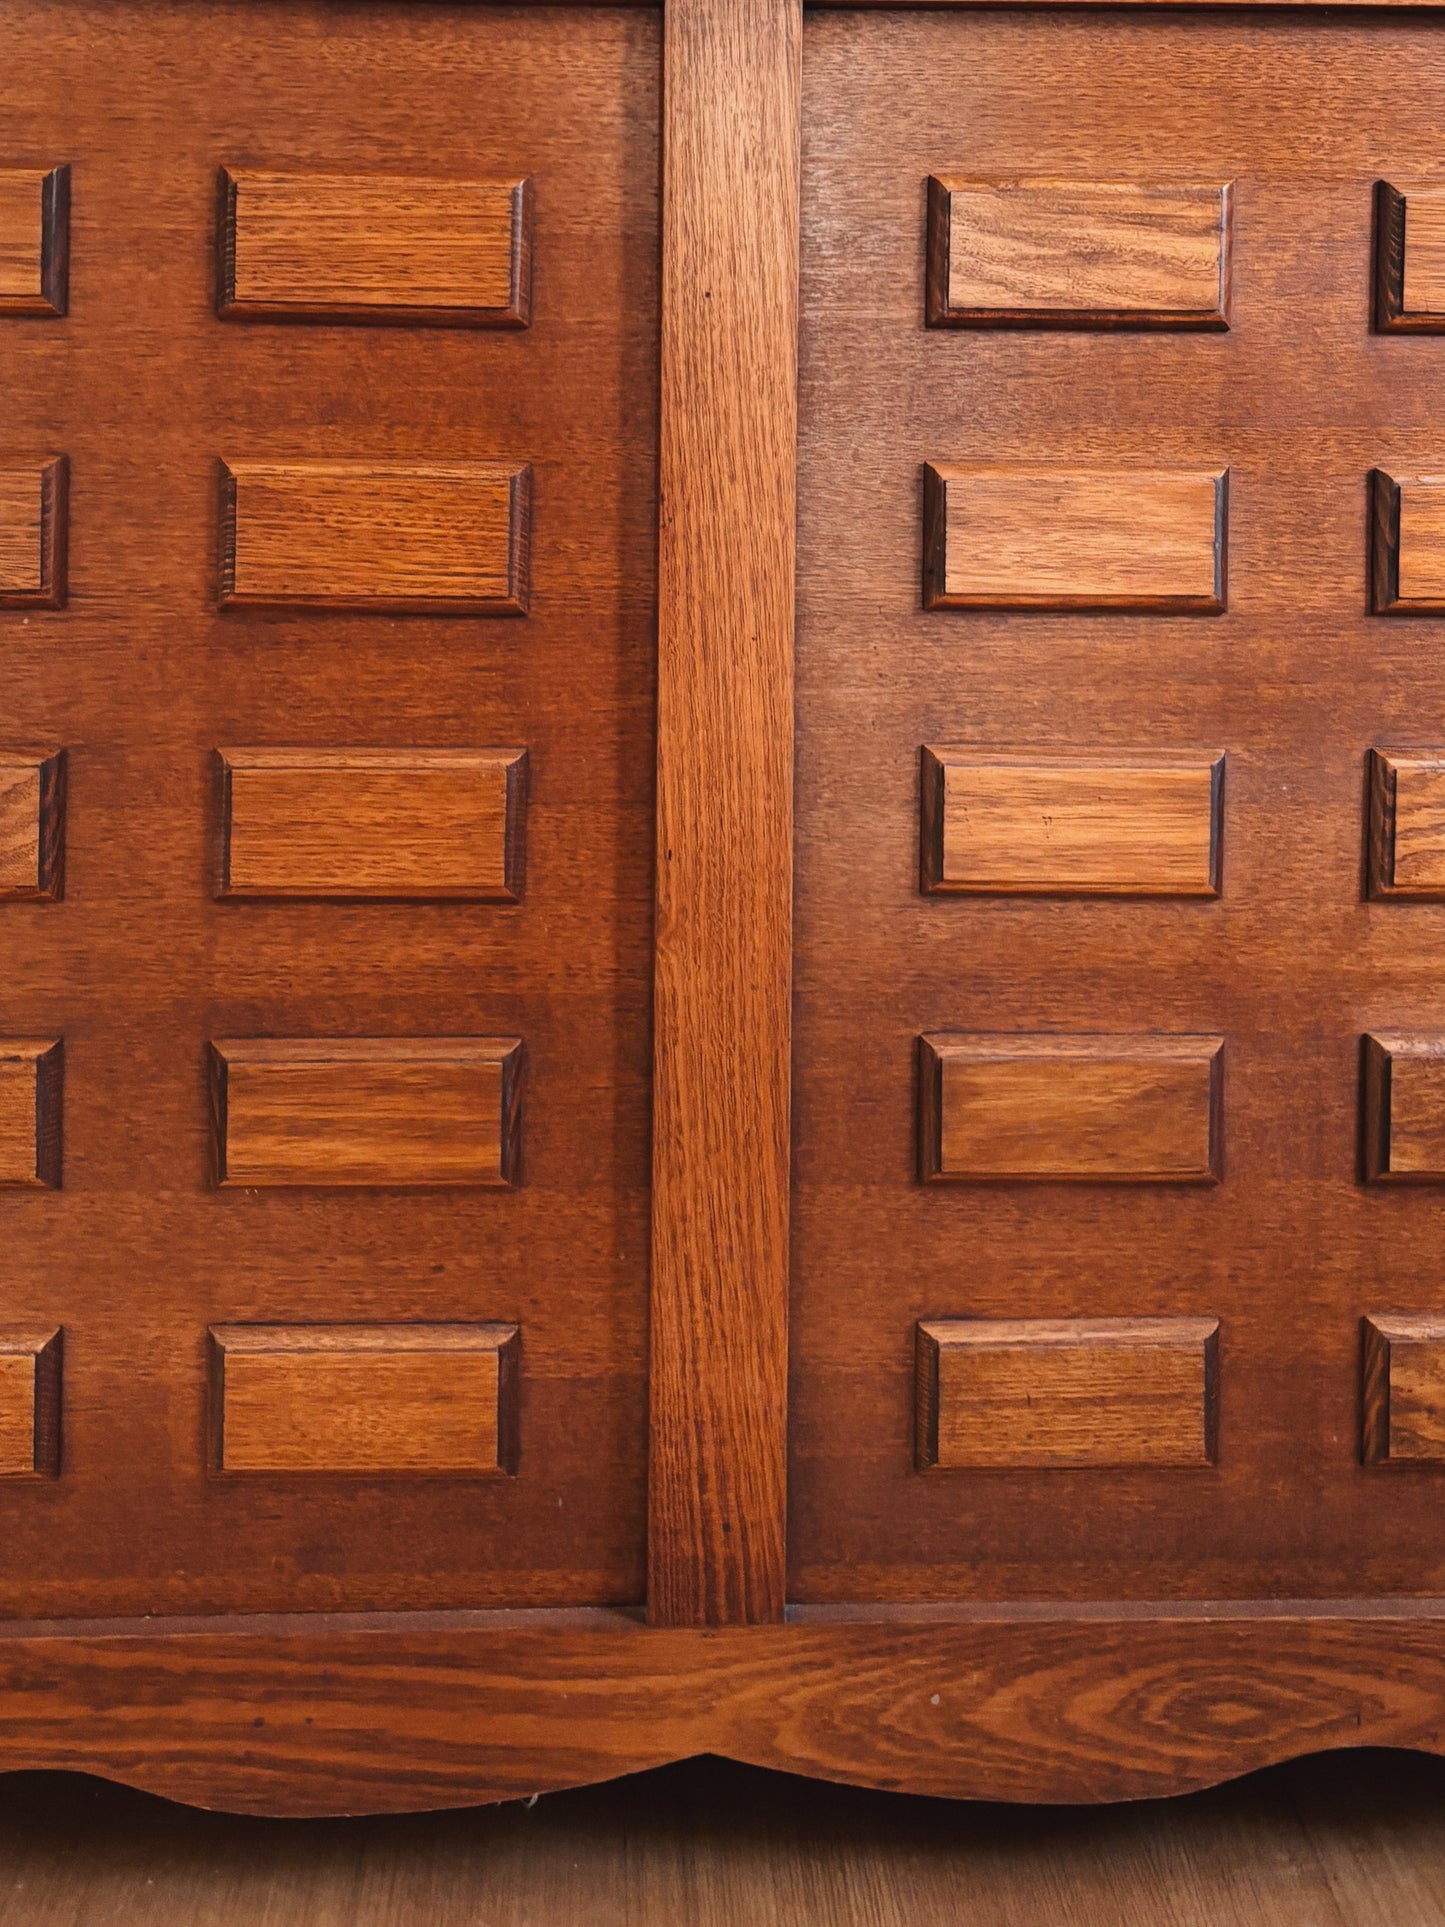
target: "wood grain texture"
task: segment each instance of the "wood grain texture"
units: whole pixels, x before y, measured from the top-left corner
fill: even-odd
[[[0,1480],[54,1479],[60,1475],[63,1334],[59,1329],[40,1334],[0,1329]]]
[[[286,173],[258,169],[222,168],[220,177],[218,313],[223,317],[395,323],[401,325],[524,327],[531,316],[531,193],[528,179],[499,181],[358,174]]]
[[[1210,896],[1219,894],[1224,758],[1221,754],[1002,752],[967,747],[923,747],[921,775],[921,888],[931,894]]]
[[[64,456],[51,456],[36,462],[0,461],[0,608],[30,607],[60,608],[66,600],[68,462]]]
[[[1223,1039],[1217,1037],[1093,1035],[934,1034],[919,1039],[919,1174],[924,1182],[1049,1180],[1214,1183],[1221,1173]]]
[[[1445,1183],[1445,1037],[1383,1033],[1366,1035],[1362,1041],[1362,1170],[1368,1181],[1403,1183]]]
[[[220,750],[221,857],[217,895],[237,897],[448,898],[515,903],[522,896],[527,758],[525,750],[259,749]]]
[[[61,1184],[63,1047],[61,1041],[0,1040],[0,1187],[58,1188]]]
[[[516,1181],[522,1087],[522,1043],[512,1038],[221,1040],[210,1047],[217,1184],[226,1187],[293,1185],[505,1186]]]
[[[69,452],[75,532],[70,607],[0,613],[0,750],[69,750],[65,904],[0,903],[4,1034],[66,1038],[66,1192],[5,1192],[4,1322],[32,1330],[65,1324],[70,1379],[65,1477],[54,1491],[0,1486],[0,1614],[525,1607],[641,1602],[645,1585],[655,698],[660,13],[635,6],[270,5],[234,0],[200,17],[172,0],[116,11],[110,0],[0,0],[0,164],[74,162],[73,299],[65,322],[0,320],[1,462]],[[485,1316],[525,1330],[527,1452],[515,1478],[292,1481],[282,1505],[266,1480],[205,1476],[205,1329],[214,1323],[452,1323]],[[535,180],[535,305],[527,330],[239,324],[216,319],[215,180],[221,162],[304,171]],[[440,610],[412,616],[216,605],[217,456],[275,462],[529,462],[538,505],[529,616],[501,628]],[[444,899],[216,902],[218,746],[527,747],[529,848],[522,907]],[[261,1186],[215,1190],[205,1048],[210,1038],[469,1037],[527,1039],[524,1181],[509,1190]]]
[[[528,601],[532,472],[529,467],[500,461],[414,463],[222,463],[220,604],[237,606],[338,608],[397,613],[525,614]]]
[[[1428,900],[1445,898],[1445,753],[1397,751],[1372,748],[1368,758],[1367,891],[1372,898],[1402,897]]]
[[[68,300],[69,166],[63,165],[47,169],[0,169],[0,315],[64,316]]]
[[[1362,1459],[1367,1464],[1445,1463],[1445,1319],[1437,1315],[1393,1314],[1369,1315],[1362,1320]]]
[[[665,10],[661,490],[650,1471],[649,1614],[661,1624],[776,1620],[783,1613],[789,1257],[793,668],[801,0],[677,0]]]
[[[1395,477],[1377,468],[1370,473],[1370,559],[1371,605],[1374,613],[1394,615],[1435,614],[1445,612],[1445,476]]]
[[[65,752],[46,755],[0,752],[0,899],[59,899],[63,894]]]
[[[916,1452],[919,1469],[1033,1469],[1137,1466],[1182,1467],[1212,1464],[1217,1456],[1217,1319],[1148,1317],[1131,1319],[1005,1320],[963,1318],[920,1322],[917,1331]]]
[[[926,321],[936,327],[1032,327],[1224,330],[1228,327],[1232,193],[1230,184],[1192,185],[1021,179],[988,181],[929,176]]]
[[[211,1468],[215,1474],[402,1475],[474,1476],[515,1473],[517,1466],[519,1328],[508,1323],[444,1325],[214,1326],[209,1332]]]
[[[1226,606],[1228,472],[968,467],[931,463],[924,466],[923,601],[926,609],[1132,610],[1220,615]]]
[[[1093,1803],[1171,1795],[1307,1752],[1375,1744],[1441,1751],[1445,1709],[1445,1617],[1439,1599],[1279,1599],[1265,1603],[1170,1600],[879,1612],[799,1607],[785,1626],[723,1629],[649,1629],[622,1612],[316,1615],[14,1624],[0,1636],[0,1728],[5,1768],[64,1768],[101,1774],[176,1799],[235,1811],[295,1815],[421,1810],[499,1800],[607,1778],[702,1752],[822,1777],[952,1798]]]

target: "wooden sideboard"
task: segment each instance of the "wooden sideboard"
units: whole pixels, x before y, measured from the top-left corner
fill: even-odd
[[[1427,7],[817,5],[791,0],[469,5],[442,0],[0,0],[0,1767],[77,1767],[207,1805],[296,1814],[450,1805],[575,1784],[705,1750],[844,1780],[985,1798],[1106,1799],[1175,1792],[1321,1746],[1445,1746],[1445,28]]]

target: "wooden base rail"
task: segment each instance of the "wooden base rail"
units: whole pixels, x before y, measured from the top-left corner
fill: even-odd
[[[188,1803],[259,1814],[311,1815],[428,1809],[521,1797],[656,1766],[701,1752],[841,1781],[948,1797],[1085,1802],[1174,1795],[1310,1751],[1383,1744],[1445,1753],[1445,1599],[1122,1604],[795,1610],[787,1624],[743,1629],[652,1629],[617,1611],[276,1616],[12,1624],[0,1636],[0,1767],[85,1770]]]

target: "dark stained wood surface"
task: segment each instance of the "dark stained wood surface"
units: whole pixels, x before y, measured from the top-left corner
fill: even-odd
[[[671,0],[666,40],[657,860],[649,1611],[663,1625],[774,1620],[784,1608],[792,859],[792,768],[800,0]]]
[[[1445,1513],[1421,1499],[1432,1472],[1400,1478],[1359,1461],[1360,1317],[1438,1314],[1438,1180],[1397,1185],[1361,1183],[1361,1036],[1439,1037],[1445,908],[1366,896],[1366,759],[1372,747],[1426,755],[1438,746],[1445,694],[1432,617],[1370,615],[1369,474],[1440,476],[1439,341],[1373,329],[1375,182],[1434,179],[1445,130],[1445,38],[1423,16],[881,9],[810,13],[805,58],[799,578],[795,1151],[790,1593],[798,1601],[1267,1594],[1276,1589],[1427,1592],[1445,1584]],[[1219,1465],[1207,1473],[1128,1469],[921,1477],[913,1469],[913,1329],[941,1315],[1001,1319],[1206,1317],[1220,1320]],[[927,328],[923,308],[928,177],[1234,182],[1232,327],[1222,333]],[[1224,1174],[1217,1185],[917,1184],[915,1059],[919,1035],[1189,1034],[1225,1037]],[[1211,749],[1228,760],[1220,896],[1193,900],[922,894],[916,852],[922,746],[1048,755]],[[1018,475],[1036,469],[1229,471],[1229,607],[1222,615],[922,608],[920,466],[930,460]]]
[[[644,1588],[654,670],[659,20],[647,9],[409,6],[338,13],[326,5],[26,5],[0,0],[0,165],[72,163],[70,316],[0,316],[1,465],[55,451],[72,457],[71,607],[0,609],[0,750],[69,751],[65,903],[0,902],[0,1035],[65,1042],[64,1189],[5,1193],[5,1322],[66,1334],[65,1465],[59,1480],[0,1488],[0,1613],[639,1602]],[[260,1478],[214,1481],[205,1472],[206,1328],[214,1323],[514,1322],[527,1334],[516,1478],[308,1480],[282,1503]],[[508,330],[222,321],[216,315],[216,183],[221,166],[326,174],[342,154],[359,174],[533,180],[536,192],[531,326]],[[507,1190],[213,1188],[207,1089],[209,1039],[525,1037],[529,1094],[520,1182]],[[522,902],[216,900],[218,749],[430,751],[514,744],[530,755],[531,832]],[[279,466],[528,463],[534,480],[530,615],[507,617],[217,606],[217,462]]]

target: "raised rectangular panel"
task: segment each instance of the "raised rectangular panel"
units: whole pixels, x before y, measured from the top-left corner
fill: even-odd
[[[929,464],[924,467],[924,606],[929,609],[1008,608],[1050,610],[1107,609],[1208,614],[1224,610],[1226,592],[1227,471],[1190,471],[975,467]]]
[[[224,1474],[419,1475],[472,1476],[514,1472],[517,1461],[519,1328],[511,1323],[298,1326],[222,1325],[211,1327],[211,1470]]]
[[[64,165],[52,168],[0,169],[0,315],[63,316],[67,308],[69,168]]]
[[[1363,1167],[1366,1178],[1376,1182],[1445,1182],[1445,1036],[1408,1036],[1381,1034],[1363,1038]]]
[[[273,897],[452,898],[515,902],[522,890],[526,757],[525,750],[405,750],[248,748],[221,750],[222,844],[220,895]]]
[[[523,1044],[516,1038],[224,1039],[211,1045],[211,1086],[218,1183],[226,1187],[311,1186],[500,1186],[512,1183],[516,1167]]]
[[[463,326],[522,327],[528,322],[530,295],[530,192],[526,179],[493,180],[279,172],[238,168],[221,170],[219,314],[229,318],[309,319]]]
[[[941,1034],[920,1037],[920,1177],[926,1182],[1037,1180],[1214,1183],[1220,1172],[1222,1038],[1212,1036]]]
[[[1370,897],[1445,898],[1445,752],[1404,752],[1375,749],[1369,755],[1369,828],[1367,858],[1367,884]]]
[[[66,519],[68,464],[62,455],[31,461],[0,462],[0,607],[60,607],[64,604],[66,587]]]
[[[1362,1456],[1365,1464],[1445,1463],[1445,1318],[1438,1315],[1378,1314],[1362,1319]]]
[[[1394,478],[1379,469],[1370,474],[1371,512],[1371,607],[1376,614],[1445,614],[1445,476]]]
[[[1150,328],[1224,330],[1228,324],[1232,187],[1228,184],[1151,184],[1049,180],[978,180],[931,177],[928,184],[927,320],[931,326],[970,327]]]
[[[531,472],[530,467],[501,461],[413,463],[222,463],[220,598],[222,605],[307,606],[406,613],[521,614],[527,607]]]
[[[0,752],[0,899],[58,899],[63,893],[63,824],[65,759],[63,751],[49,756]]]
[[[1205,1466],[1216,1461],[1218,1321],[1210,1318],[1143,1317],[1122,1319],[1003,1320],[953,1319],[920,1323],[917,1332],[916,1456],[919,1469]]]
[[[1068,754],[925,747],[922,752],[922,888],[931,893],[1213,896],[1218,893],[1223,756],[1218,754]]]
[[[58,1329],[43,1334],[21,1333],[0,1329],[0,1480],[28,1480],[58,1477],[60,1466],[62,1334]]]
[[[0,1186],[58,1189],[61,1182],[63,1049],[60,1041],[0,1040]]]
[[[1376,185],[1375,220],[1375,327],[1380,332],[1445,332],[1445,182],[1399,185],[1379,180]]]

